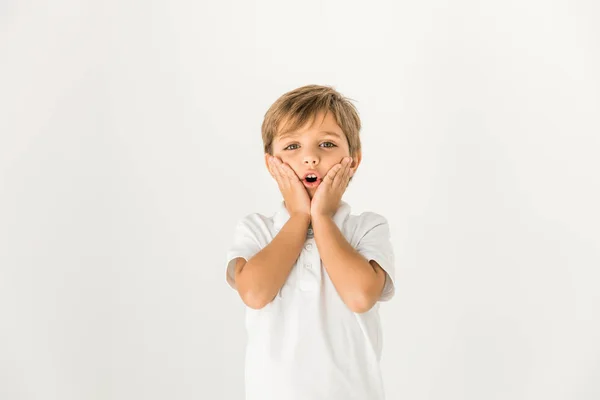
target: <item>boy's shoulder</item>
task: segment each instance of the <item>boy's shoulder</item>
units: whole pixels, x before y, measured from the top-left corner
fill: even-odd
[[[387,219],[383,214],[372,211],[364,211],[358,214],[349,214],[349,218],[362,221],[387,221]]]
[[[348,219],[348,223],[359,225],[374,225],[387,224],[388,222],[387,218],[383,214],[372,211],[364,211],[357,214],[349,214]]]
[[[266,216],[261,213],[257,212],[251,212],[238,219],[237,224],[238,228],[242,226],[257,228],[260,227],[272,227],[274,224],[274,216]]]

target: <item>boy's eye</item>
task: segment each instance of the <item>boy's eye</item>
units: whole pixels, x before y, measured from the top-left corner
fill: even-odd
[[[293,146],[297,146],[297,144],[291,144],[289,145],[283,149],[286,150],[294,150],[289,147]]]
[[[336,145],[334,143],[330,142],[324,142],[320,145],[325,145],[327,146],[323,146],[329,148],[336,147]],[[298,146],[298,144],[290,144],[283,149],[286,150],[293,150],[296,148],[290,148],[293,146]]]

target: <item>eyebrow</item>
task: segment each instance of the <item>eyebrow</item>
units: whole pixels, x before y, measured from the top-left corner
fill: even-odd
[[[286,132],[279,135],[279,139],[282,140],[289,137],[294,137],[299,135],[295,132],[291,131],[287,132]],[[328,135],[336,137],[339,139],[343,138],[342,137],[339,133],[331,131],[321,131],[318,133],[324,133]]]

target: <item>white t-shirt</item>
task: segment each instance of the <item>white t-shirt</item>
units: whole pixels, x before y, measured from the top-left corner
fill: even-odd
[[[382,350],[382,334],[377,303],[366,313],[354,313],[341,300],[323,265],[311,230],[309,230],[305,244],[285,283],[274,300],[258,311],[246,306],[247,344],[245,362],[245,378],[246,400],[384,400],[384,391],[379,364]],[[368,260],[375,260],[387,273],[384,289],[379,301],[391,300],[395,291],[395,277],[394,256],[387,220],[379,214],[368,212],[351,216],[349,204],[342,202],[334,217],[334,221],[348,242]],[[227,254],[227,283],[235,289],[234,273],[235,259],[239,257],[249,260],[273,239],[289,218],[283,200],[274,216],[268,217],[255,213],[246,216],[237,224],[232,245]]]

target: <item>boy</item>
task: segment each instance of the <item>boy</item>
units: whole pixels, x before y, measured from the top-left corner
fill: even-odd
[[[257,213],[248,215],[237,224],[232,245],[227,254],[227,281],[239,294],[246,307],[247,346],[246,351],[246,400],[376,400],[385,399],[379,364],[382,348],[382,335],[377,302],[391,299],[394,294],[394,257],[387,221],[383,216],[370,212],[352,215],[348,204],[340,199],[361,161],[360,131],[361,123],[355,107],[332,87],[308,85],[283,94],[266,112],[262,126],[266,168],[277,184],[284,199],[274,215],[269,218]]]

